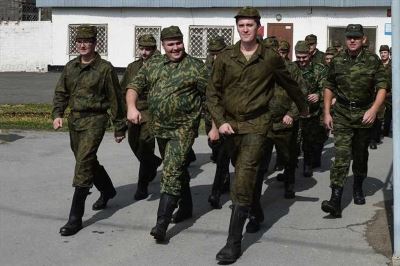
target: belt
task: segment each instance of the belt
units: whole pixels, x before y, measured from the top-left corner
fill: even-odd
[[[95,116],[99,115],[103,115],[107,113],[108,112],[102,111],[96,112],[92,111],[88,112],[90,111],[82,111],[76,112],[78,111],[73,111],[72,110],[71,115],[77,118],[83,118]]]
[[[338,95],[336,95],[336,101],[341,104],[351,109],[359,108],[363,108],[368,107],[373,103],[370,101],[350,101]]]

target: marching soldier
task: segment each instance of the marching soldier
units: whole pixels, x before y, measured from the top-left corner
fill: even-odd
[[[324,64],[327,66],[329,66],[330,62],[331,62],[333,57],[337,55],[339,53],[336,48],[332,47],[328,47],[326,50],[324,58]]]
[[[389,136],[391,126],[392,118],[392,101],[391,90],[392,68],[392,63],[390,57],[391,52],[388,46],[389,45],[381,45],[379,51],[381,60],[384,66],[388,76],[388,90],[385,102],[385,110],[384,119],[383,136]]]
[[[319,50],[316,48],[317,44],[317,36],[313,34],[309,34],[311,35],[307,35],[305,39],[306,43],[309,45],[310,61],[314,63],[315,64],[319,63],[324,64],[324,53]]]

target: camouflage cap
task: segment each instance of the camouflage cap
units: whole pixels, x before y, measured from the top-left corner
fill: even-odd
[[[138,42],[139,46],[146,47],[152,47],[156,46],[156,39],[152,36],[154,35],[148,34],[144,34],[139,37]]]
[[[309,45],[317,43],[317,36],[313,34],[309,34],[311,35],[307,35],[305,38],[305,40]]]
[[[96,38],[97,36],[97,29],[95,26],[87,25],[79,25],[77,29],[77,34],[75,38],[78,39],[85,39]]]
[[[183,35],[181,31],[178,26],[169,26],[171,27],[164,28],[162,29],[161,34],[161,40],[168,39],[179,38],[183,38]]]
[[[362,37],[364,36],[363,27],[361,24],[349,24],[346,28],[345,32],[345,36],[348,37]]]
[[[220,51],[226,47],[225,41],[223,37],[222,36],[218,36],[215,38],[213,38],[209,40],[208,45],[208,51],[212,52],[216,52]]]
[[[381,45],[379,51],[379,52],[384,51],[388,51],[389,53],[390,49],[388,45]]]
[[[277,49],[279,47],[279,43],[277,38],[274,36],[270,36],[266,38],[263,41],[264,45],[268,47],[275,48]]]
[[[295,46],[295,52],[298,53],[309,53],[309,44],[305,41],[298,41]]]
[[[325,54],[331,55],[335,55],[339,52],[338,51],[335,47],[328,47],[326,50]]]
[[[239,10],[239,11],[235,17],[233,18],[245,17],[256,18],[261,19],[259,11],[255,8],[254,7],[246,6]]]
[[[338,40],[334,40],[332,43],[332,47],[342,47],[342,43]]]
[[[279,50],[284,51],[289,51],[290,49],[290,44],[285,40],[283,40],[279,42]]]

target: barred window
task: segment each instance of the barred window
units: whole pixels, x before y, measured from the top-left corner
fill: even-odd
[[[207,56],[207,49],[208,41],[213,38],[220,36],[224,37],[226,45],[230,45],[233,44],[233,40],[234,26],[189,26],[189,53],[193,56],[204,60]]]
[[[91,26],[96,26],[97,30],[97,43],[96,50],[99,54],[103,56],[107,56],[108,50],[108,39],[107,28],[107,24],[96,24],[98,25],[93,25]],[[68,32],[69,46],[68,51],[69,55],[79,55],[78,51],[77,51],[75,39],[77,34],[77,28],[78,28],[80,24],[72,24],[68,25]]]
[[[157,45],[157,49],[161,50],[160,49],[160,41],[161,27],[159,26],[135,26],[135,45],[134,49],[135,53],[135,58],[138,59],[140,55],[139,52],[139,46],[138,41],[140,37],[141,36],[145,34],[152,34],[155,39],[156,39]]]

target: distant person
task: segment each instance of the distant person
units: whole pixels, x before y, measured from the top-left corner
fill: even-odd
[[[311,35],[307,35],[305,39],[306,42],[309,46],[310,57],[310,61],[315,64],[318,63],[324,64],[324,53],[317,49],[317,36],[313,34],[309,34]]]
[[[392,62],[390,57],[391,55],[391,49],[389,49],[388,45],[381,45],[379,51],[381,60],[384,66],[388,76],[388,90],[385,102],[385,110],[384,119],[383,136],[389,136],[390,134],[391,127],[392,121],[392,95],[391,91],[392,87],[391,85],[392,83],[391,78],[392,80]]]

